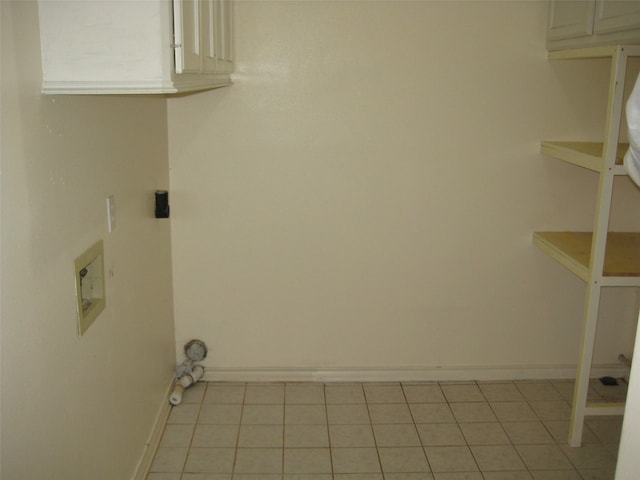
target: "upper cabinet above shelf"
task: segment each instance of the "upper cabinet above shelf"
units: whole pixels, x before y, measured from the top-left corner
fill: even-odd
[[[634,0],[551,0],[550,5],[547,35],[547,50],[553,50],[612,44],[621,44],[640,43],[640,1]]]
[[[55,1],[39,0],[39,10],[44,94],[171,94],[210,89],[231,84],[230,74],[233,68],[232,0],[204,0],[88,1],[67,0]]]

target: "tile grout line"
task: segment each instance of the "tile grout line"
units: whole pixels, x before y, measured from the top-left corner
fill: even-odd
[[[242,420],[244,415],[245,405],[247,393],[247,384],[246,381],[243,385],[243,396],[242,398],[240,416],[238,422],[238,431],[236,435],[236,439],[234,451],[234,456],[231,471],[231,479],[235,475],[235,471],[237,462],[239,446],[239,441],[241,432],[242,424]]]
[[[193,425],[193,429],[191,433],[191,437],[189,442],[189,446],[187,448],[187,454],[183,463],[182,468],[180,473],[181,477],[185,474],[185,471],[187,463],[191,454],[192,447],[193,441],[195,435],[196,429],[198,425],[207,390],[208,390],[209,385],[207,382],[202,393],[202,397],[200,400],[198,410],[195,421]]]
[[[360,383],[360,387],[362,390],[368,417],[369,417],[369,423],[371,430],[374,442],[381,477],[384,479],[384,472],[380,455],[380,449],[379,451],[378,441],[375,434],[374,424],[371,416],[371,412],[369,406],[369,400],[367,396],[366,390],[363,383]]]
[[[404,382],[400,383],[401,390],[405,400],[405,402],[413,423],[414,430],[420,443],[421,449],[430,472],[432,477],[436,478],[435,477],[431,464],[429,461],[425,448],[425,446],[423,442],[417,427],[418,424],[412,411],[406,394]],[[441,388],[438,383],[437,385],[444,399],[444,395]]]
[[[326,423],[327,431],[327,439],[329,451],[329,457],[331,469],[331,478],[334,479],[335,477],[335,471],[333,459],[333,449],[331,440],[331,436],[329,422],[328,406],[326,390],[327,385],[324,382],[322,385],[322,391],[324,403],[324,407]]]

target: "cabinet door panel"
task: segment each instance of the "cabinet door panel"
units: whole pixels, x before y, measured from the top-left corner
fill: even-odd
[[[553,40],[573,38],[590,35],[593,33],[593,28],[595,0],[551,0],[549,6],[549,20],[547,38]]]
[[[176,73],[200,73],[202,66],[202,59],[200,41],[200,15],[199,2],[196,0],[174,0],[174,30],[176,47],[175,52]]]
[[[636,28],[640,28],[640,0],[597,0],[596,5],[596,13],[594,23],[594,33],[607,33],[627,30]]]
[[[202,71],[205,73],[212,73],[216,71],[216,24],[217,22],[215,0],[201,0],[201,28],[202,62]]]
[[[233,71],[233,54],[234,50],[233,41],[233,32],[232,28],[233,22],[233,5],[231,0],[216,0],[216,71],[223,73],[229,73]]]

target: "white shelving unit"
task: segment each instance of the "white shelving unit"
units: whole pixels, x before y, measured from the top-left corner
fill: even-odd
[[[534,232],[533,243],[581,279],[586,282],[587,290],[582,337],[573,401],[569,440],[571,446],[580,446],[585,415],[620,415],[624,413],[624,403],[587,403],[587,396],[602,287],[612,286],[623,287],[640,287],[640,232],[608,232],[614,177],[618,175],[627,175],[621,161],[628,145],[618,143],[623,105],[624,83],[628,57],[640,55],[640,45],[616,45],[550,52],[548,58],[553,61],[592,58],[610,58],[611,67],[604,139],[602,143],[580,142],[544,141],[541,145],[541,153],[596,172],[599,176],[599,183],[593,232]]]

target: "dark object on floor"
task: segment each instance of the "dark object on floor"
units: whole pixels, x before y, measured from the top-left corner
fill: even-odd
[[[600,380],[601,383],[606,386],[616,386],[618,385],[618,381],[613,377],[605,376],[606,377],[601,377]]]

